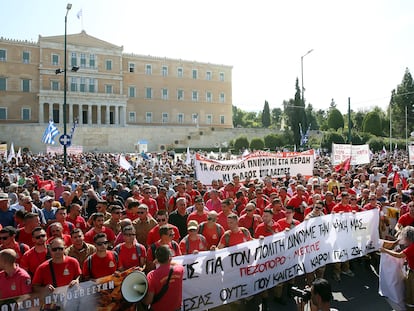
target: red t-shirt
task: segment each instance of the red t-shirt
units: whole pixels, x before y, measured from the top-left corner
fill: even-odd
[[[106,250],[106,257],[98,257],[96,253],[90,256],[84,261],[82,270],[83,276],[95,279],[105,276],[112,275],[116,270],[118,268],[116,255],[111,251]]]
[[[408,265],[411,270],[414,270],[414,243],[411,243],[407,248],[403,250],[403,252],[406,256],[406,258]]]
[[[24,244],[25,243],[14,242],[14,244],[12,248],[16,253],[17,254],[16,263],[19,264],[20,264],[20,261],[24,254],[30,249],[28,245]],[[0,250],[3,250],[4,248],[5,247],[0,247]]]
[[[31,249],[26,252],[23,256],[20,261],[20,266],[27,271],[28,271],[31,276],[33,276],[36,270],[42,263],[46,261],[47,250],[44,250],[46,251],[40,253],[36,252],[35,248],[33,246]]]
[[[141,258],[146,258],[147,256],[145,247],[141,244],[137,243],[130,248],[126,247],[125,243],[123,243],[115,247],[114,251],[117,252],[118,256],[118,267],[124,269],[122,270],[128,269],[132,267],[139,266],[141,265]]]
[[[194,205],[194,203],[195,197],[200,196],[200,194],[197,190],[193,189],[189,190],[191,191],[186,190],[186,193],[190,196],[191,200],[190,206],[193,205]]]
[[[80,216],[77,216],[76,219],[72,219],[67,216],[66,220],[74,225],[75,228],[78,228],[82,230],[82,232],[86,232],[87,228],[87,226],[86,222],[84,218]]]
[[[56,282],[57,287],[68,285],[71,281],[77,278],[82,272],[79,263],[75,258],[68,256],[64,256],[64,262],[60,263],[52,263],[53,269],[55,274]],[[33,284],[38,285],[45,286],[53,283],[49,265],[49,260],[47,260],[38,267],[33,278]]]
[[[286,214],[284,210],[277,211],[273,210],[273,220],[276,222],[281,219],[286,217]]]
[[[158,207],[157,202],[156,200],[152,198],[147,198],[149,199],[143,199],[139,202],[142,204],[144,204],[148,206],[148,213],[153,217],[155,217],[156,212],[158,211]]]
[[[189,215],[187,219],[187,225],[190,220],[196,220],[198,223],[199,224],[205,221],[207,221],[208,213],[207,211],[203,211],[203,213],[204,214],[200,215],[195,211],[190,214]]]
[[[231,230],[227,230],[223,235],[220,240],[220,244],[225,245],[223,246],[228,247],[240,244],[244,242],[250,241],[252,238],[248,230],[245,228],[241,229],[239,226],[239,230],[236,232],[232,232]]]
[[[20,267],[16,267],[12,275],[8,276],[4,271],[0,271],[0,282],[1,286],[0,295],[0,299],[4,299],[23,295],[28,294],[32,292],[31,279],[30,275],[24,269]]]
[[[228,230],[227,215],[226,216],[223,212],[219,212],[221,213],[218,213],[217,219],[217,223],[221,225],[224,229],[224,230]]]
[[[184,269],[183,266],[177,264],[177,265],[170,266],[173,267],[173,272],[170,279],[168,289],[158,302],[151,304],[151,309],[154,311],[173,311],[181,309],[183,280]],[[148,284],[148,292],[151,292],[155,294],[159,293],[166,282],[167,281],[170,268],[169,264],[164,264],[155,270],[149,272],[147,276]]]
[[[156,198],[158,209],[161,210],[167,210],[167,197],[163,196],[164,197],[159,196]]]
[[[223,227],[219,224],[215,223],[213,227],[208,227],[206,222],[200,224],[199,229],[199,233],[203,235],[206,239],[207,243],[207,249],[210,249],[212,245],[217,246],[221,238],[225,231]]]
[[[192,240],[187,236],[189,235],[186,236],[181,240],[179,244],[180,250],[183,255],[188,254],[192,254],[195,250],[202,251],[208,250],[207,249],[207,243],[205,237],[200,234],[198,234],[198,238],[196,240]]]
[[[304,218],[304,213],[299,212],[298,209],[299,209],[301,204],[305,201],[306,203],[306,198],[305,196],[299,197],[298,195],[294,195],[288,202],[287,205],[292,206],[295,208],[294,218],[301,222]]]
[[[94,244],[94,236],[98,233],[93,229],[95,228],[91,228],[90,230],[85,233],[84,238],[85,243]],[[102,228],[102,233],[105,233],[107,236],[108,241],[113,244],[114,242],[116,237],[115,234],[112,229],[104,226]]]
[[[159,241],[156,242],[148,246],[147,253],[147,263],[150,263],[154,261],[155,257],[154,253],[156,249],[161,245]],[[173,240],[169,244],[168,242],[168,246],[172,252],[172,257],[177,256],[182,256],[181,251],[178,243]],[[153,251],[154,248],[154,252]]]
[[[275,222],[273,222],[271,226],[269,226],[264,223],[259,224],[256,229],[254,235],[255,238],[259,238],[261,236],[265,236],[263,237],[269,236],[281,231],[281,228],[279,224]]]
[[[409,215],[411,214],[407,213],[403,215],[398,219],[398,223],[402,225],[403,227],[407,226],[411,225],[410,226],[414,225],[414,218]]]
[[[70,222],[66,221],[65,221],[62,223],[60,222],[63,228],[63,233],[66,234],[70,235],[71,232],[74,228],[74,224]],[[48,237],[50,237],[52,236],[50,226],[49,226],[46,231]]]
[[[299,220],[293,219],[292,222],[287,222],[285,217],[281,219],[276,222],[278,223],[280,227],[281,232],[282,231],[288,228],[291,229],[296,226],[300,224]]]
[[[67,234],[63,234],[62,238],[64,242],[66,248],[67,247],[68,247],[72,245],[72,243],[71,236]],[[51,241],[55,239],[55,237],[51,237],[47,239],[46,243],[49,244],[50,244]]]
[[[32,234],[31,232],[27,233],[24,229],[24,227],[23,227],[18,230],[16,241],[20,243],[23,243],[29,246],[29,248],[33,247],[35,244],[35,243],[32,238]]]
[[[146,245],[150,245],[156,242],[160,239],[159,228],[159,224],[158,224],[150,230],[147,235],[147,241]],[[173,240],[174,240],[178,243],[180,240],[180,235],[179,231],[177,227],[171,224],[168,224],[169,227],[173,229],[174,233],[174,235]]]
[[[352,212],[352,208],[349,204],[345,205],[342,205],[341,203],[337,203],[339,204],[336,204],[333,208],[331,212],[339,213],[340,212]]]
[[[262,221],[262,220],[259,215],[255,215],[252,217],[247,216],[247,214],[243,214],[239,219],[238,224],[241,228],[242,227],[249,229],[250,232],[255,232],[255,231],[257,227]]]

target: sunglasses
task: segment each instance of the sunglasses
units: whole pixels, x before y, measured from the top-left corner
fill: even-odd
[[[107,241],[103,241],[105,242],[96,242],[96,245],[99,246],[108,245],[109,242]]]
[[[250,212],[255,211],[253,209],[249,209],[248,211],[246,208],[246,212]]]
[[[55,247],[51,248],[51,251],[55,252],[58,251],[63,251],[64,249],[64,247]]]
[[[143,211],[138,211],[137,214],[145,214],[145,212]]]
[[[207,220],[210,221],[216,221],[216,218],[208,217]]]
[[[6,240],[10,237],[8,236],[2,236],[4,237],[0,237],[0,240]]]
[[[163,222],[167,221],[167,219],[156,219],[157,222]]]
[[[46,234],[42,234],[34,237],[36,239],[45,238],[46,236]]]

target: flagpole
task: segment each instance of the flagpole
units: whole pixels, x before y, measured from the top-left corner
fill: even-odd
[[[67,9],[65,17],[65,23],[64,44],[64,94],[63,113],[64,135],[66,138],[67,130],[67,116],[66,112],[67,106],[66,99],[67,101],[67,19],[68,13],[72,6],[72,5],[68,3],[66,9]],[[67,147],[66,142],[63,146],[64,156],[64,165],[66,168],[67,164]]]

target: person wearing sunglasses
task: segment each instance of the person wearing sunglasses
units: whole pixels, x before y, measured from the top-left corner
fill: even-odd
[[[117,236],[121,231],[121,225],[120,225],[122,213],[122,207],[118,205],[110,205],[109,208],[112,217],[104,222],[104,226],[110,228]]]
[[[116,246],[114,249],[118,256],[118,270],[122,271],[126,270],[132,267],[144,267],[146,262],[146,251],[145,247],[141,244],[137,242],[135,229],[132,225],[128,225],[122,229],[123,236],[124,238],[124,242]]]
[[[48,260],[43,263],[36,269],[32,282],[35,292],[42,292],[44,288],[49,292],[53,292],[57,287],[66,286],[72,287],[79,284],[79,279],[82,273],[79,263],[75,258],[68,256],[64,254],[65,246],[64,241],[60,238],[55,238],[50,243],[50,248],[51,260]]]
[[[11,226],[6,226],[0,230],[0,250],[7,249],[13,249],[16,253],[17,254],[16,261],[17,264],[20,264],[20,260],[22,257],[30,248],[27,244],[20,242],[15,241],[16,233],[17,232],[15,228]]]
[[[41,227],[36,227],[32,232],[32,238],[35,245],[25,253],[22,257],[19,265],[23,268],[33,277],[37,267],[47,260],[48,251],[46,242],[47,238],[45,230]]]
[[[174,240],[178,243],[180,240],[180,233],[177,227],[173,225],[168,223],[168,214],[167,210],[158,210],[155,216],[155,220],[157,221],[157,225],[151,229],[148,233],[146,242],[146,246],[148,246],[156,242],[160,239],[159,228],[164,225],[168,224],[172,230],[174,231],[174,235],[173,240]]]
[[[96,248],[96,253],[91,255],[84,261],[82,269],[83,275],[83,280],[96,279],[105,276],[111,275],[117,270],[118,266],[118,257],[116,253],[108,250],[109,242],[105,233],[99,233],[94,236],[94,244]]]

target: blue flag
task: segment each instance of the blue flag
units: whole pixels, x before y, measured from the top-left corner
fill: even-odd
[[[46,128],[42,138],[42,142],[45,144],[50,144],[54,145],[55,143],[54,139],[59,133],[59,131],[57,127],[55,126],[53,121],[51,120],[50,120],[48,125]]]

